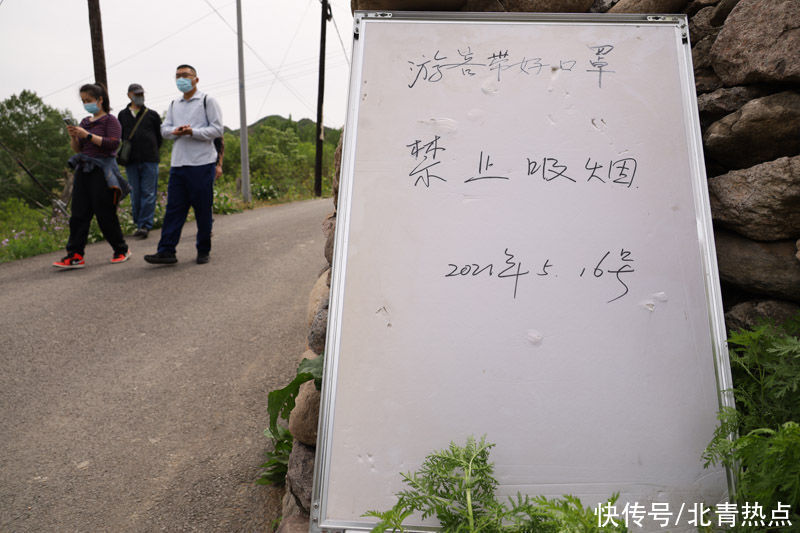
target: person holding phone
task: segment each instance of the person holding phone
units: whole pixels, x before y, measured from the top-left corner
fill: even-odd
[[[127,261],[131,254],[122,232],[117,214],[117,204],[131,190],[121,175],[115,159],[115,153],[121,139],[121,126],[117,118],[109,114],[110,108],[107,91],[102,84],[86,84],[80,88],[79,93],[85,109],[92,115],[83,119],[79,126],[71,125],[66,118],[71,148],[77,154],[69,160],[70,167],[75,170],[72,197],[72,208],[69,223],[70,232],[66,248],[67,255],[52,266],[62,269],[75,269],[85,267],[84,253],[92,217],[96,217],[103,235],[113,249],[111,263],[117,264]]]
[[[143,256],[145,261],[152,264],[177,264],[176,250],[190,207],[194,210],[197,227],[196,244],[196,264],[205,264],[209,262],[213,220],[213,188],[216,171],[217,152],[212,141],[223,135],[222,113],[217,100],[200,91],[197,86],[199,81],[196,68],[183,63],[177,67],[175,77],[177,89],[183,94],[170,104],[161,129],[163,138],[175,140],[172,149],[166,208],[161,235],[156,253]]]

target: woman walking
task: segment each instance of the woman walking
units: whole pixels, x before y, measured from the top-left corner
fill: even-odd
[[[109,114],[110,109],[107,91],[102,84],[85,84],[78,90],[85,108],[92,115],[83,119],[79,126],[68,126],[71,147],[76,154],[68,162],[75,171],[72,198],[72,209],[69,223],[70,232],[66,248],[67,255],[52,265],[66,270],[85,267],[84,253],[92,217],[96,216],[101,232],[113,249],[111,263],[121,263],[127,260],[131,255],[121,229],[117,213],[117,204],[131,190],[121,175],[115,159],[115,152],[120,144],[121,126],[117,118]]]

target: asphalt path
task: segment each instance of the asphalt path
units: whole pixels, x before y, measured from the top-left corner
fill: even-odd
[[[321,222],[332,207],[329,198],[268,207],[215,218],[210,264],[195,264],[195,223],[187,223],[178,251],[178,265],[157,267],[144,262],[143,255],[155,252],[159,231],[144,240],[127,239],[134,256],[124,264],[110,265],[111,247],[103,242],[87,246],[85,269],[60,272],[49,265],[64,255],[63,251],[0,265],[0,532],[36,532],[265,531],[280,505],[277,489],[253,484],[270,443],[261,433],[267,424],[266,395],[291,380],[307,342],[306,308],[309,292],[325,264]]]

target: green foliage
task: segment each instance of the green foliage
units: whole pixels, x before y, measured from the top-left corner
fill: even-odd
[[[72,154],[62,117],[72,117],[69,111],[59,111],[44,104],[34,92],[25,90],[0,102],[0,140],[10,149],[14,156],[0,150],[0,200],[21,199],[30,207],[14,204],[4,209],[22,217],[27,221],[0,226],[0,263],[64,248],[68,235],[68,221],[62,217],[46,223],[43,219],[50,219],[48,194],[38,188],[13,159],[17,156],[48,190],[57,194],[63,189],[64,178],[69,174],[65,164]],[[293,201],[312,197],[315,159],[315,123],[307,118],[298,122],[278,116],[264,118],[251,127],[250,144],[251,191],[254,199],[263,202]],[[227,130],[224,135],[226,156],[223,160],[223,174],[215,186],[213,209],[214,214],[235,213],[250,207],[242,202],[237,188],[240,177],[240,140],[237,133]],[[160,150],[159,198],[153,228],[162,226],[173,140],[165,140]],[[342,131],[325,128],[323,156],[323,194],[330,194],[333,171],[333,154]],[[120,205],[119,216],[123,233],[128,234],[135,230],[130,212],[130,201],[126,200]],[[104,239],[95,220],[90,226],[89,243]],[[38,205],[42,212],[32,208]]]
[[[707,465],[721,463],[737,472],[737,497],[738,502],[758,502],[765,509],[777,510],[778,503],[790,506],[792,528],[762,529],[758,531],[800,531],[800,402],[799,388],[800,383],[800,314],[782,326],[765,323],[753,329],[732,333],[729,339],[731,366],[734,382],[733,392],[737,409],[724,408],[718,416],[721,422],[703,456]],[[753,528],[738,527],[735,531],[757,531]]]
[[[242,210],[237,201],[231,193],[222,191],[218,188],[214,188],[213,204],[212,209],[214,214],[229,214],[243,211]]]
[[[740,432],[744,433],[763,427],[776,429],[786,421],[800,421],[800,338],[800,315],[782,326],[766,323],[752,329],[731,333],[729,340],[731,367],[734,385],[733,391],[737,409],[741,413]]]
[[[622,519],[616,517],[616,521],[608,520],[607,524],[600,526],[605,520],[599,520],[594,508],[585,508],[579,499],[571,495],[566,495],[562,498],[550,499],[540,496],[533,498],[533,502],[537,504],[558,522],[558,532],[563,533],[626,532],[627,528],[622,524]],[[616,493],[601,507],[614,509],[620,493]]]
[[[258,484],[265,485],[269,484],[280,485],[284,485],[288,467],[289,458],[293,444],[293,439],[289,430],[281,426],[277,426],[277,433],[274,433],[268,428],[264,430],[264,435],[272,440],[273,446],[273,450],[266,453],[267,461],[260,466],[266,470],[256,482]]]
[[[295,378],[284,388],[272,391],[268,395],[268,403],[267,408],[269,416],[269,425],[268,430],[274,435],[278,434],[278,430],[277,421],[279,417],[287,420],[291,412],[295,405],[295,401],[298,394],[300,385],[313,379],[318,390],[321,388],[321,383],[324,358],[322,354],[313,359],[303,359],[298,367]]]
[[[303,359],[299,365],[295,377],[286,387],[268,393],[268,402],[269,426],[264,431],[264,435],[273,440],[273,452],[267,452],[267,460],[261,467],[267,470],[256,483],[262,484],[273,484],[280,485],[284,483],[288,465],[288,459],[292,448],[293,440],[291,433],[277,423],[279,417],[287,421],[295,403],[300,385],[313,379],[316,387],[320,391],[323,368],[324,356],[320,355],[313,359]]]
[[[64,247],[68,236],[68,219],[60,214],[54,215],[48,211],[31,207],[19,198],[8,198],[0,202],[0,263],[11,261],[43,253],[51,252]]]
[[[66,116],[71,118],[69,111],[60,111],[44,104],[40,97],[31,91],[24,90],[18,95],[13,95],[0,102],[0,141],[10,149],[48,190],[58,190],[62,188],[68,159],[72,154],[69,144],[69,140],[62,117]],[[36,186],[18,165],[15,160],[0,148],[0,200],[12,197],[21,197],[30,202],[38,202],[44,205],[49,205],[48,195]]]
[[[489,461],[489,451],[495,445],[486,442],[485,437],[478,442],[471,436],[463,448],[452,442],[448,449],[437,451],[427,456],[420,469],[416,473],[401,474],[409,488],[397,493],[397,503],[387,511],[369,511],[363,516],[372,516],[380,520],[372,531],[379,533],[386,531],[405,531],[403,524],[412,514],[419,513],[423,518],[436,517],[444,533],[481,532],[565,532],[628,531],[624,526],[608,526],[602,529],[598,525],[598,519],[592,509],[585,509],[577,498],[568,495],[561,499],[532,498],[518,494],[516,499],[509,498],[508,504],[496,500],[497,482],[493,476],[493,466]],[[608,503],[614,505],[616,494]]]

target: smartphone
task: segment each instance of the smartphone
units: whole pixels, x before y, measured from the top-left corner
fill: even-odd
[[[64,122],[67,126],[76,126],[77,124],[75,120],[75,119],[68,117],[62,117]]]

